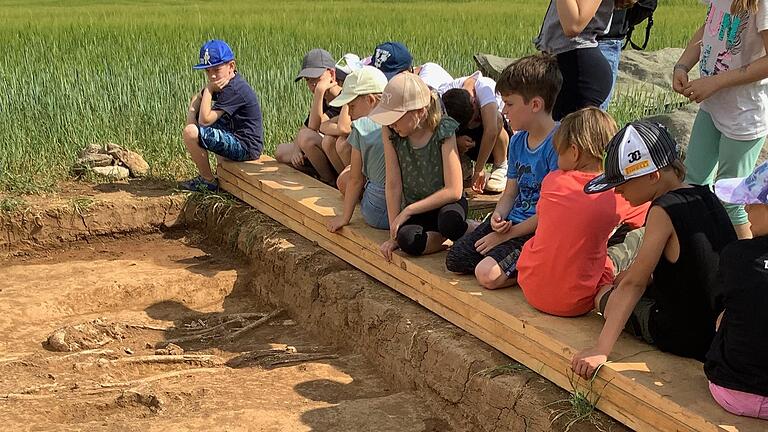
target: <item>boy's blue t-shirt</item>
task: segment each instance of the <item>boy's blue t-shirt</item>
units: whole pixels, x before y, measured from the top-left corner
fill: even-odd
[[[553,145],[553,137],[559,123],[535,150],[531,150],[528,145],[528,131],[520,131],[511,137],[508,149],[508,178],[518,180],[518,193],[513,206],[506,219],[515,223],[519,223],[535,215],[536,207],[540,195],[541,185],[544,178],[549,172],[558,169],[558,157]]]
[[[258,159],[263,151],[263,133],[262,114],[258,97],[250,86],[238,72],[234,78],[220,91],[211,96],[214,102],[213,109],[224,111],[223,115],[211,126],[232,133],[245,148],[249,156],[253,159]]]

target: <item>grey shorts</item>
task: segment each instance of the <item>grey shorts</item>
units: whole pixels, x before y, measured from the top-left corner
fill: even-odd
[[[653,308],[655,307],[656,301],[643,295],[638,301],[629,318],[625,326],[626,331],[650,344],[654,344],[654,340],[650,331],[650,316]],[[598,310],[598,313],[603,316],[610,296],[614,291],[616,287],[613,287],[601,297]]]

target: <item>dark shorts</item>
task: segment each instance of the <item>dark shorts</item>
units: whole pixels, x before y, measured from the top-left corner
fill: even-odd
[[[482,223],[472,232],[457,240],[448,252],[446,259],[446,267],[452,272],[464,274],[474,274],[475,268],[484,258],[489,257],[493,258],[508,277],[514,277],[517,271],[516,266],[524,243],[533,236],[529,235],[512,239],[500,244],[489,251],[487,255],[480,254],[475,247],[475,243],[483,237],[493,232],[489,219]]]
[[[246,149],[232,133],[212,127],[198,126],[199,138],[199,142],[201,147],[209,151],[233,161],[243,161],[251,159]]]
[[[470,137],[475,143],[474,147],[467,150],[466,155],[473,161],[477,161],[478,157],[484,129],[482,125],[474,128],[461,128],[456,131],[456,137],[465,136]],[[513,133],[505,117],[503,119],[503,127],[507,132],[510,138],[513,134]],[[491,159],[489,162],[493,162]]]
[[[553,118],[558,121],[567,115],[586,107],[600,107],[609,95],[613,86],[613,77],[610,64],[597,46],[597,47],[576,49],[556,55],[557,61],[563,77],[563,83],[553,109]]]
[[[645,296],[642,296],[633,310],[625,326],[626,331],[650,344],[654,344],[654,339],[651,334],[650,329],[650,321],[651,313],[656,304],[655,300]],[[600,300],[598,312],[601,316],[604,314],[610,295],[615,291],[615,286],[603,295]]]

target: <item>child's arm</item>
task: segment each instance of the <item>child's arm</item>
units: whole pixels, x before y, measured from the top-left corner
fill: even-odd
[[[211,83],[203,89],[199,110],[198,119],[199,124],[203,126],[211,126],[223,115],[223,111],[212,109],[212,98]]]
[[[556,0],[556,6],[560,22],[565,35],[570,38],[578,36],[586,27],[589,22],[593,19],[602,1],[603,0]]]
[[[353,147],[351,148],[351,164],[349,174],[349,178],[346,188],[344,198],[343,210],[342,214],[335,217],[328,222],[328,231],[335,232],[340,228],[349,224],[354,212],[355,206],[359,200],[364,187],[364,182],[365,178],[362,169],[363,165],[361,151]]]
[[[491,217],[491,228],[497,232],[507,232],[513,225],[505,219],[513,207],[518,193],[518,183],[516,179],[508,177],[506,185],[501,197],[499,199]]]
[[[196,93],[192,98],[189,105],[187,115],[187,124],[198,124],[198,114],[202,98],[202,93]]]
[[[670,219],[666,212],[659,207],[652,207],[649,213],[644,237],[636,258],[624,277],[609,298],[604,312],[605,324],[594,347],[581,351],[573,357],[571,367],[579,375],[587,379],[591,378],[599,365],[605,362],[638,301],[646,289],[655,268],[667,244],[674,233],[674,228]]]
[[[310,110],[308,128],[315,131],[319,131],[322,123],[328,120],[328,116],[323,113],[323,103],[326,92],[335,84],[331,77],[327,73],[323,74],[322,78],[317,84],[315,88],[313,100]]]
[[[458,201],[463,196],[463,186],[461,164],[456,143],[456,136],[449,136],[442,144],[441,149],[444,179],[444,187],[425,198],[409,205],[397,217],[404,220],[413,215],[425,213],[429,211],[437,209],[445,205]]]
[[[394,226],[394,222],[400,212],[402,201],[402,180],[397,153],[391,140],[392,130],[387,126],[382,127],[382,139],[384,147],[385,161],[385,195],[390,226],[390,239],[383,243],[379,248],[387,261],[391,261],[391,255],[393,251],[397,249],[396,237],[398,228]]]
[[[493,148],[500,131],[498,107],[497,103],[489,103],[481,108],[481,120],[483,127],[483,132],[474,169],[472,182],[473,190],[479,193],[483,191],[484,186],[485,166],[492,153]]]
[[[714,75],[704,77],[690,81],[684,88],[682,94],[687,97],[692,101],[699,103],[703,101],[719,90],[731,87],[747,84],[768,78],[768,55],[764,55],[751,63],[743,66],[737,69],[733,69]],[[760,32],[763,44],[768,50],[768,30]]]
[[[346,136],[350,134],[352,122],[349,112],[348,105],[343,105],[339,115],[322,123],[320,128],[320,132],[326,135],[337,136]]]

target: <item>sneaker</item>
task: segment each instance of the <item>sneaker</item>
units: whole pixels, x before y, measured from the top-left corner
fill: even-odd
[[[202,176],[198,176],[194,178],[178,184],[179,189],[191,191],[195,192],[206,191],[217,191],[219,186],[217,179],[212,182],[205,180]]]
[[[488,192],[495,193],[499,193],[504,191],[506,185],[507,179],[507,162],[502,163],[504,164],[498,166],[494,165],[491,172],[487,182],[484,190]]]

